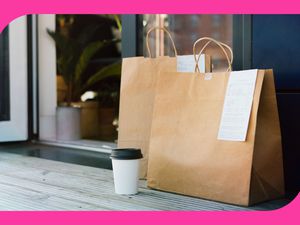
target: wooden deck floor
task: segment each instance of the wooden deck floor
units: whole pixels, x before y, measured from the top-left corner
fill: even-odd
[[[131,197],[118,195],[114,194],[112,172],[111,170],[91,167],[50,160],[3,152],[0,152],[0,210],[266,210],[278,208],[286,204],[290,201],[285,199],[265,203],[247,208],[225,204],[163,192],[147,189],[144,182],[141,181],[139,194]]]

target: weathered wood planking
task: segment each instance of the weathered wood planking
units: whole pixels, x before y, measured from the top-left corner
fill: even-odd
[[[60,162],[8,153],[0,152],[0,210],[216,210],[220,211],[225,210],[236,210],[273,209],[286,203],[285,201],[277,201],[275,205],[271,203],[267,203],[253,207],[247,208],[236,206],[200,199],[163,192],[152,190],[146,188],[145,182],[141,181],[140,186],[140,194],[133,196],[122,196],[114,194],[113,184],[112,171],[108,170]]]

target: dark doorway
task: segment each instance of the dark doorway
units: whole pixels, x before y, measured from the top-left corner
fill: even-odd
[[[3,121],[11,119],[10,118],[9,96],[9,56],[8,35],[8,28],[6,28],[0,35],[0,121]]]

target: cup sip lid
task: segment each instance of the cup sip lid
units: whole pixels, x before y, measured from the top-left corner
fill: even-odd
[[[111,153],[110,158],[115,159],[122,160],[139,159],[143,158],[143,157],[142,153],[140,149],[130,148],[122,148],[118,149],[113,149]]]

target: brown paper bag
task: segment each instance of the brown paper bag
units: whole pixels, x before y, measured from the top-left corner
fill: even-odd
[[[230,72],[212,73],[210,79],[205,79],[206,74],[166,72],[162,72],[158,78],[154,108],[150,141],[148,173],[148,186],[152,188],[229,203],[241,205],[247,205],[279,197],[284,194],[284,186],[280,127],[276,100],[273,74],[272,70],[259,70],[257,77],[246,141],[242,142],[225,141],[217,140],[225,93]]]
[[[153,59],[152,56],[149,45],[149,33],[155,30],[160,29],[166,32],[171,41],[174,50],[175,56],[177,56],[177,51],[173,40],[169,32],[165,28],[157,27],[153,27],[148,31],[146,39],[146,44],[150,58],[140,57],[124,58],[122,64],[122,68],[120,98],[119,119],[118,142],[118,148],[123,148],[132,147],[141,149],[144,157],[141,161],[140,178],[146,178],[147,171],[148,153],[149,141],[152,118],[153,102],[155,94],[156,81],[160,70],[174,71],[175,73],[177,64],[176,57],[162,56]],[[205,61],[207,70],[209,73],[211,66],[209,57],[205,57]]]

